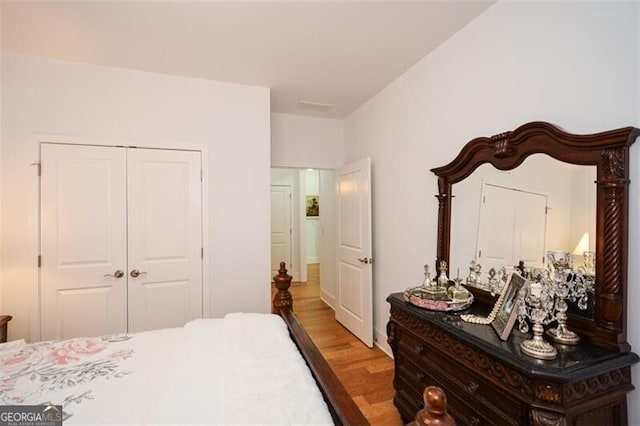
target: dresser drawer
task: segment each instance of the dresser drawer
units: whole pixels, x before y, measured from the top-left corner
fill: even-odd
[[[447,395],[447,403],[448,411],[455,419],[458,425],[492,425],[496,426],[507,425],[519,425],[518,422],[509,421],[497,416],[487,416],[477,410],[477,407],[473,407],[461,399],[451,390],[441,383],[432,380],[429,384],[439,384]],[[404,377],[400,376],[400,387],[401,391],[397,392],[394,401],[399,408],[401,413],[408,413],[402,415],[411,419],[419,409],[423,408],[422,396],[422,392],[416,390],[414,384],[404,380]]]
[[[398,347],[398,367],[400,376],[404,377],[407,383],[419,392],[427,385],[436,384],[449,390],[447,394],[449,399],[455,395],[468,406],[473,407],[475,413],[492,420],[497,424],[509,424],[518,425],[527,421],[528,413],[527,407],[521,402],[511,397],[476,373],[470,372],[467,368],[456,363],[454,358],[443,356],[423,343],[417,338],[409,333],[404,333]]]

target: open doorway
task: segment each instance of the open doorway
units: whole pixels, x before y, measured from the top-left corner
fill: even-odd
[[[319,281],[321,297],[331,308],[335,309],[336,243],[335,172],[330,170],[285,168],[271,168],[271,273],[277,270],[280,261],[285,261],[290,274],[295,282],[309,282],[310,279]]]

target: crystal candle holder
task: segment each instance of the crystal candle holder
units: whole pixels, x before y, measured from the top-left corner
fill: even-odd
[[[521,332],[526,333],[530,330],[526,319],[531,320],[533,334],[532,338],[521,342],[520,348],[523,353],[534,358],[548,360],[555,359],[558,354],[557,350],[543,338],[544,330],[543,326],[553,320],[553,315],[554,298],[550,291],[550,287],[543,284],[541,289],[539,295],[532,293],[529,284],[521,289],[518,296],[520,300],[518,315],[519,328]]]

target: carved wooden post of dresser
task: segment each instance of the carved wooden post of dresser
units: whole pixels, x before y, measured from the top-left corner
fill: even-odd
[[[419,410],[413,422],[407,426],[456,426],[455,420],[453,418],[447,411],[447,400],[445,392],[440,388],[436,386],[428,386],[423,393],[423,397],[425,408]]]
[[[6,315],[1,315],[0,318],[0,343],[5,343],[7,340],[7,327],[8,323],[12,318],[12,316]]]

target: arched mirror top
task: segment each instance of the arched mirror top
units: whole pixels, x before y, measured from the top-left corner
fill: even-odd
[[[500,170],[511,170],[518,167],[532,154],[544,154],[556,160],[576,165],[596,166],[595,258],[596,262],[596,278],[593,317],[569,316],[570,324],[590,342],[603,348],[621,352],[629,351],[630,347],[626,340],[627,293],[628,196],[629,174],[629,147],[640,134],[640,129],[629,127],[588,135],[570,134],[549,123],[543,122],[531,122],[509,131],[489,137],[478,137],[467,143],[452,162],[444,166],[431,169],[438,177],[438,192],[436,196],[439,200],[437,261],[444,260],[449,262],[451,253],[452,185],[466,179],[480,166],[487,163]],[[491,304],[494,299],[488,293],[478,289],[472,289],[478,303]]]
[[[583,135],[570,134],[547,122],[531,122],[517,128],[516,130],[504,132],[490,137],[478,137],[467,143],[455,159],[447,165],[430,170],[451,185],[467,178],[480,164],[489,163],[499,170],[510,170],[519,166],[528,156],[538,153],[546,154],[555,159],[567,163],[583,165],[599,165],[616,153],[608,153],[603,151],[626,149],[630,146],[640,133],[639,129],[628,127],[595,134]],[[624,164],[615,164],[611,163],[610,167],[624,168]],[[616,163],[616,158],[612,158],[612,162]]]

